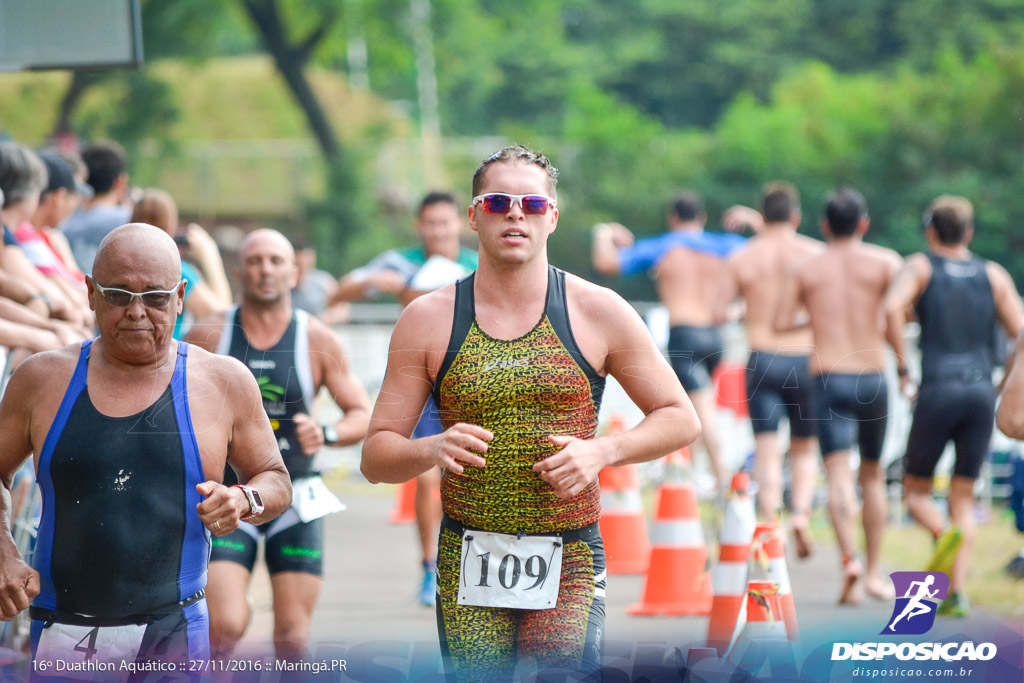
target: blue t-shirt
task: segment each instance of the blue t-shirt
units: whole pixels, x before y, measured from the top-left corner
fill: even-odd
[[[677,231],[640,239],[631,246],[619,250],[620,271],[621,275],[630,275],[656,266],[668,252],[677,247],[687,248],[721,258],[725,258],[745,244],[747,238],[730,233],[698,232],[700,233]]]
[[[202,282],[202,278],[197,269],[186,261],[181,261],[182,279],[187,280],[185,295],[185,301],[187,302],[195,286]],[[182,313],[177,316],[174,330],[172,334],[173,338],[177,340],[183,339],[188,330],[182,326],[186,315],[184,307]]]
[[[20,244],[12,232],[7,226],[3,226],[3,242],[4,246],[19,246]]]

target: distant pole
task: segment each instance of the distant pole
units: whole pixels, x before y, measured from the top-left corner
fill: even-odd
[[[430,25],[431,9],[430,0],[411,0],[411,13],[413,38],[416,55],[417,86],[420,121],[422,164],[423,179],[425,189],[432,187],[444,187],[447,183],[441,161],[441,134],[438,107],[438,94],[433,51],[433,38]]]
[[[347,59],[349,74],[349,84],[354,89],[364,91],[369,90],[368,60],[367,44],[363,33],[361,20],[354,17],[359,13],[356,6],[360,4],[360,0],[348,0],[348,5],[357,10],[350,13],[350,19],[346,20],[348,31]]]

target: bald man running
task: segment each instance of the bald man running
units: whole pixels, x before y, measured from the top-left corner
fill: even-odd
[[[754,475],[759,487],[758,502],[761,514],[773,519],[782,507],[782,456],[778,436],[779,422],[784,413],[789,418],[792,483],[792,523],[798,556],[806,557],[811,553],[808,526],[817,469],[814,451],[816,437],[807,362],[813,344],[810,330],[797,330],[784,333],[775,332],[773,323],[785,276],[794,265],[807,258],[821,253],[824,247],[821,242],[797,233],[801,218],[798,192],[791,184],[776,182],[765,187],[760,214],[748,208],[744,216],[731,209],[722,220],[729,229],[733,223],[764,224],[763,229],[728,260],[716,308],[716,323],[725,322],[732,302],[740,296],[746,305],[746,330],[751,352],[746,373],[746,387],[750,416],[755,439],[755,458]]]
[[[100,244],[87,292],[101,334],[95,339],[30,357],[13,374],[0,407],[0,471],[5,485],[0,493],[0,516],[7,520],[13,474],[32,453],[44,505],[31,569],[18,554],[7,523],[0,525],[0,612],[7,621],[31,604],[31,643],[34,660],[72,663],[168,660],[184,666],[209,656],[205,587],[210,538],[233,532],[243,518],[260,525],[280,514],[290,503],[290,485],[268,421],[259,412],[260,396],[257,384],[241,364],[173,340],[171,335],[184,293],[177,247],[171,237],[151,225],[131,224],[115,229]],[[227,462],[238,470],[243,487],[227,487],[220,482]]]
[[[821,228],[827,239],[826,251],[797,265],[785,282],[774,326],[780,334],[803,326],[796,313],[806,307],[815,343],[809,366],[815,397],[816,423],[829,486],[829,509],[842,557],[844,578],[839,604],[857,604],[864,567],[856,555],[855,524],[857,501],[850,461],[853,445],[859,445],[859,481],[863,498],[862,520],[865,534],[867,571],[863,588],[878,599],[891,599],[894,594],[880,564],[881,541],[887,518],[885,482],[881,459],[888,414],[888,388],[884,373],[889,357],[884,321],[884,297],[902,261],[896,252],[862,242],[870,221],[864,196],[848,187],[829,195]]]
[[[280,232],[263,229],[248,234],[240,249],[238,275],[242,285],[242,303],[237,307],[209,318],[190,332],[187,338],[198,346],[240,359],[256,378],[263,392],[263,408],[269,417],[295,492],[292,508],[263,530],[243,524],[238,531],[214,543],[210,568],[210,609],[211,637],[216,654],[229,655],[250,622],[246,591],[255,562],[259,535],[265,536],[265,558],[272,578],[275,650],[280,658],[299,659],[308,647],[313,612],[322,588],[323,517],[339,508],[317,472],[315,457],[323,445],[342,446],[356,443],[365,436],[369,419],[369,402],[365,391],[353,374],[340,338],[317,318],[292,308],[290,295],[298,276],[293,247]],[[338,423],[322,427],[311,417],[314,399],[322,386],[327,388],[345,416]]]

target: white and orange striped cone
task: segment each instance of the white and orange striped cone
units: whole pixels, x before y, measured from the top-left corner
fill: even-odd
[[[635,615],[700,615],[709,613],[712,599],[710,576],[705,570],[707,555],[699,514],[696,490],[693,482],[666,482],[658,489],[649,569],[645,581],[642,601],[627,608],[627,613]]]
[[[599,475],[599,483],[601,490],[602,509],[599,524],[605,547],[608,574],[641,574],[646,572],[649,565],[651,548],[648,534],[647,521],[643,509],[638,472],[634,464],[604,468]]]
[[[756,516],[753,499],[749,492],[750,482],[749,475],[742,471],[733,477],[726,507],[720,541],[718,561],[711,570],[713,590],[714,594],[708,628],[707,644],[721,654],[727,650],[747,593],[748,568],[756,521]]]
[[[754,560],[767,569],[770,579],[779,585],[779,599],[787,633],[790,641],[798,641],[799,635],[795,605],[787,567],[781,533],[777,524],[773,522],[763,522],[757,524],[754,534],[753,544]]]
[[[647,571],[650,559],[650,545],[646,519],[643,509],[638,471],[635,465],[628,464],[616,467],[606,467],[599,473],[599,483],[601,491],[602,509],[599,523],[601,534],[605,546],[606,566],[608,574],[641,574]],[[604,434],[622,433],[627,429],[625,418],[620,414],[611,415]]]
[[[760,671],[766,661],[770,663],[773,676],[781,675],[783,667],[790,668],[795,667],[792,646],[788,639],[785,624],[781,618],[782,610],[778,584],[770,580],[749,581],[740,621],[737,625],[737,635],[728,652],[728,658],[747,674],[752,676]]]
[[[394,524],[401,524],[413,522],[416,518],[415,503],[417,484],[416,480],[412,479],[400,485],[397,492],[396,499],[396,504],[389,517],[389,523]]]

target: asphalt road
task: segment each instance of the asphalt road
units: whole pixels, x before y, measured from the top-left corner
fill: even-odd
[[[395,504],[396,486],[371,486],[350,469],[327,478],[349,509],[326,518],[325,586],[314,619],[310,663],[345,659],[345,674],[327,674],[325,680],[431,680],[439,677],[440,667],[434,611],[415,602],[420,576],[413,524],[389,524],[388,516]],[[797,661],[826,657],[834,641],[877,640],[892,612],[894,603],[867,598],[858,606],[839,607],[836,603],[840,590],[839,558],[835,547],[819,544],[810,560],[796,561],[789,550],[788,565],[801,635],[796,647]],[[605,659],[625,673],[624,680],[634,680],[642,662],[670,663],[686,657],[690,647],[701,647],[707,633],[707,617],[640,617],[627,615],[626,607],[642,598],[644,578],[639,575],[613,575],[608,579]],[[272,651],[272,617],[269,586],[265,571],[256,572],[250,589],[256,606],[253,622],[236,655],[240,659],[263,657]],[[976,609],[966,620],[939,619],[928,637],[953,637],[997,630],[1024,634],[1024,625],[1002,623]]]

